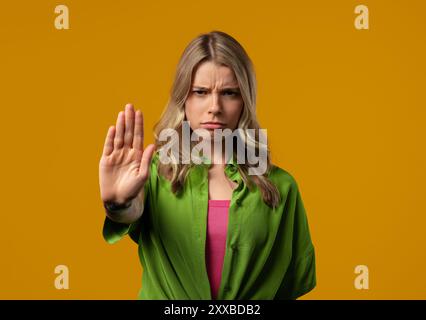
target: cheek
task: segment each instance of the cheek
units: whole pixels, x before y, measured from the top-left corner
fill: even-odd
[[[243,105],[241,104],[237,105],[235,105],[231,110],[230,117],[231,121],[235,127],[237,125],[243,111]]]
[[[186,119],[190,121],[191,123],[191,128],[193,123],[196,124],[196,122],[200,120],[200,118],[202,110],[201,106],[194,101],[190,99],[189,98],[185,104],[185,111]]]

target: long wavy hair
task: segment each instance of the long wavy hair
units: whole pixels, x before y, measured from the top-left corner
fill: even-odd
[[[167,104],[154,128],[155,145],[157,150],[168,142],[159,140],[160,132],[164,129],[174,129],[179,135],[179,140],[181,141],[183,123],[186,119],[185,112],[185,103],[190,91],[195,71],[201,63],[208,61],[231,68],[236,76],[243,101],[243,109],[237,127],[243,129],[255,129],[256,133],[260,128],[255,112],[257,87],[253,64],[243,47],[232,36],[220,31],[214,31],[200,35],[192,40],[185,49],[178,63],[173,84]],[[248,168],[253,165],[248,163],[238,164],[238,169],[243,181],[251,191],[254,183],[261,192],[263,201],[271,207],[276,207],[280,201],[280,195],[278,189],[267,177],[273,167],[270,158],[270,149],[259,141],[259,134],[253,138],[252,145],[258,155],[259,148],[265,147],[267,156],[266,172],[262,175],[248,175]],[[166,164],[159,161],[158,172],[170,181],[172,191],[175,195],[184,188],[186,178],[190,170],[195,164],[191,161],[187,165],[179,161]],[[182,143],[179,143],[179,151],[180,161],[182,158]],[[190,142],[192,147],[195,142]],[[236,151],[234,147],[234,156]]]

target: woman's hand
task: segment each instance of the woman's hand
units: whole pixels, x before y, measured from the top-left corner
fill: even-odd
[[[123,203],[133,199],[142,191],[145,183],[149,176],[149,167],[155,148],[154,144],[149,145],[143,150],[144,133],[143,118],[142,112],[138,110],[135,112],[131,104],[126,104],[124,112],[120,111],[117,118],[116,126],[111,126],[108,131],[106,138],[102,156],[99,165],[100,192],[103,202],[111,202]]]

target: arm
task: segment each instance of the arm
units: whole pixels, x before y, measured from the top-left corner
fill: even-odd
[[[149,168],[155,147],[156,146],[152,144],[143,149],[143,118],[142,114],[139,110],[135,112],[132,105],[127,104],[124,111],[119,112],[116,126],[111,126],[108,130],[101,159],[99,165],[99,177],[101,198],[103,202],[107,217],[114,222],[125,224],[131,224],[140,218],[144,209],[144,188],[149,176]]]

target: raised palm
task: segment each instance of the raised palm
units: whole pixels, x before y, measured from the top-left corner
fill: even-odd
[[[143,149],[144,134],[143,117],[141,110],[134,111],[132,104],[127,104],[124,112],[120,111],[118,115],[116,125],[109,128],[105,141],[102,156],[99,163],[99,177],[101,198],[104,202],[111,201],[122,203],[134,198],[143,190],[144,185],[148,178],[149,174],[149,166],[155,147],[152,143]]]

